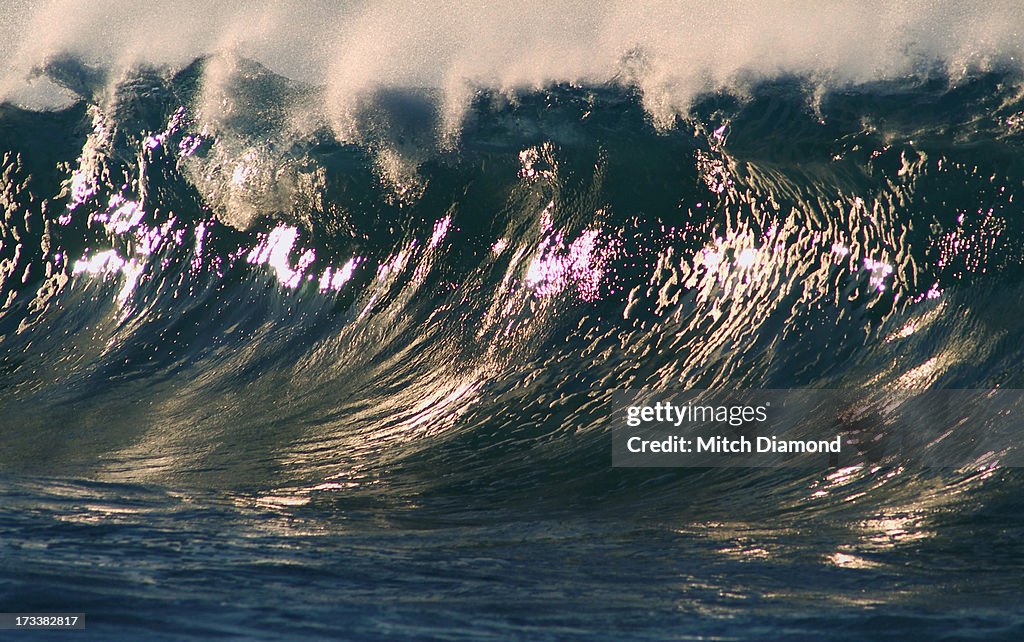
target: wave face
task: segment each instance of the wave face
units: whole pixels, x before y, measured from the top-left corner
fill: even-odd
[[[2,502],[0,526],[12,535],[3,598],[19,610],[87,610],[101,627],[150,635],[188,625],[196,635],[410,637],[665,637],[690,635],[875,637],[881,633],[1010,636],[1020,631],[1021,478],[1012,470],[920,471],[895,458],[880,468],[832,471],[611,469],[610,394],[617,388],[790,388],[894,389],[1022,387],[1024,100],[1014,68],[977,69],[955,79],[942,69],[827,88],[799,72],[690,96],[685,112],[652,110],[650,90],[620,82],[555,83],[528,90],[476,88],[452,120],[445,91],[383,83],[346,105],[345,129],[328,109],[334,89],[277,74],[253,59],[220,55],[196,58],[184,67],[136,66],[115,76],[72,53],[48,60],[44,77],[77,97],[55,110],[0,105],[0,387]],[[214,605],[245,596],[231,614]]]

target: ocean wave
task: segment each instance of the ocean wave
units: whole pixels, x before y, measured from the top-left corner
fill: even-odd
[[[16,416],[4,462],[9,469],[40,472],[52,466],[116,481],[174,480],[234,487],[249,484],[395,484],[402,492],[583,484],[581,493],[645,483],[637,474],[594,469],[606,457],[611,391],[618,388],[811,387],[859,388],[1014,387],[1022,342],[1015,328],[1022,252],[1016,204],[1022,107],[1011,72],[903,79],[808,95],[806,79],[791,76],[758,84],[742,94],[720,91],[701,95],[669,130],[655,123],[640,93],[614,85],[557,85],[508,97],[480,89],[453,142],[438,145],[436,95],[420,90],[377,92],[365,112],[357,141],[338,139],[329,120],[293,118],[319,91],[241,59],[214,104],[204,82],[224,61],[203,57],[173,74],[142,67],[102,93],[55,112],[3,106],[3,219],[0,383],[6,416]],[[72,57],[49,66],[52,79],[82,89],[99,73]],[[70,446],[46,458],[35,457],[39,434],[60,428]]]

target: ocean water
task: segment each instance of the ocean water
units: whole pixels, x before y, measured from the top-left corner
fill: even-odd
[[[13,2],[0,22],[6,66],[0,80],[0,612],[86,612],[86,631],[32,633],[40,639],[721,639],[1024,639],[1024,474],[991,461],[958,469],[921,467],[903,452],[871,466],[812,469],[612,468],[612,394],[617,390],[829,388],[855,391],[1024,388],[1024,93],[1017,38],[1024,24],[1012,4],[903,3],[900,8],[726,4],[719,10],[537,3],[517,12],[472,3],[423,5],[403,11],[377,3],[244,4],[227,9],[176,1],[147,14],[125,2]]]

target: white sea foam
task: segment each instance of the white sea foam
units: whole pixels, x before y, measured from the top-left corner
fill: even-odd
[[[1017,0],[965,3],[958,0],[838,1],[733,0],[720,2],[524,0],[514,3],[461,0],[429,2],[252,0],[224,3],[194,0],[141,3],[128,0],[7,0],[0,21],[0,55],[8,62],[0,80],[0,99],[42,106],[58,99],[44,81],[28,82],[32,70],[55,55],[70,54],[114,71],[139,64],[181,66],[202,55],[225,53],[256,59],[282,75],[324,86],[327,112],[340,135],[350,128],[361,100],[380,87],[429,87],[442,90],[441,121],[447,129],[456,125],[473,89],[481,85],[511,91],[558,82],[599,83],[615,81],[636,85],[643,93],[645,105],[656,121],[665,122],[684,109],[697,92],[786,73],[800,74],[825,85],[863,82],[911,74],[923,65],[943,65],[953,76],[969,68],[1019,63],[1024,49],[1024,14]]]

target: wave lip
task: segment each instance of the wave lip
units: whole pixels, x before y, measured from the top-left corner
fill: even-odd
[[[444,2],[398,8],[385,3],[247,2],[223,6],[179,0],[144,10],[125,0],[51,0],[41,3],[15,3],[0,26],[1,54],[13,63],[0,82],[0,99],[41,105],[61,103],[62,95],[44,81],[28,83],[29,76],[55,58],[71,56],[109,70],[109,82],[115,82],[124,71],[141,65],[179,69],[200,57],[225,54],[259,61],[287,77],[326,89],[322,106],[339,136],[349,135],[354,113],[366,97],[382,89],[430,88],[443,92],[439,105],[445,132],[456,132],[476,89],[483,87],[500,91],[527,90],[560,83],[597,85],[612,83],[639,88],[649,114],[663,126],[670,126],[701,92],[748,87],[750,83],[786,75],[801,75],[826,88],[904,77],[939,67],[954,75],[1001,66],[1019,69],[1023,24],[1014,2],[1007,0],[969,7],[957,2],[864,2],[855,7],[839,2],[822,2],[812,10],[785,2],[730,1],[710,7],[682,6],[673,2],[608,2],[597,7],[578,1],[542,2],[535,0],[513,9],[484,2]]]

